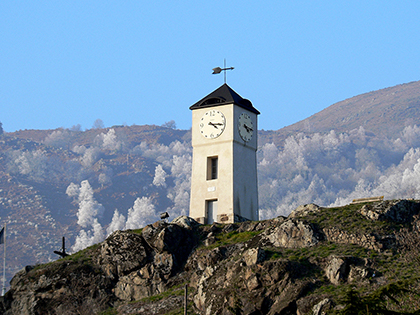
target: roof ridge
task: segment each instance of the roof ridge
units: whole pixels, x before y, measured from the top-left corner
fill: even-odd
[[[190,105],[190,109],[192,110],[200,108],[211,107],[229,104],[235,104],[257,114],[257,115],[261,113],[253,107],[252,103],[248,100],[243,98],[235,91],[228,85],[225,82],[224,84],[191,106]]]

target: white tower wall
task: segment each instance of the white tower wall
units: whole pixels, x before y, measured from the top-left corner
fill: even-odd
[[[212,223],[213,218],[208,218],[208,212],[209,203],[216,201],[217,215],[217,222],[226,223],[238,222],[246,219],[251,220],[258,220],[258,199],[256,153],[257,147],[257,114],[232,103],[224,105],[218,105],[211,107],[200,108],[192,110],[192,140],[193,152],[190,209],[190,216],[202,223]],[[213,109],[222,112],[226,120],[225,130],[219,137],[212,139],[203,137],[199,129],[200,120],[206,112]],[[242,113],[246,113],[251,117],[254,131],[251,140],[246,142],[241,138],[238,129],[238,123],[239,117]],[[217,157],[218,165],[217,179],[208,179],[210,158]],[[213,203],[209,206],[213,210]]]

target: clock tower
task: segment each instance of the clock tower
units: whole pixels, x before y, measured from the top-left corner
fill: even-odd
[[[231,223],[259,219],[258,210],[257,165],[256,157],[257,145],[257,116],[259,112],[248,99],[244,99],[225,83],[220,87],[190,107],[192,111],[192,137],[193,155],[191,185],[190,216],[199,222],[205,224],[210,224],[214,222],[225,223]]]

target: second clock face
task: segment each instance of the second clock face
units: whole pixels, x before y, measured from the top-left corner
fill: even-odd
[[[238,123],[238,127],[239,133],[242,139],[246,142],[250,141],[252,137],[253,133],[253,124],[251,118],[248,114],[244,113],[243,113],[239,116]]]
[[[224,130],[226,125],[226,121],[225,117],[221,111],[215,110],[210,110],[205,113],[201,119],[199,125],[201,134],[206,138],[213,139],[218,137],[222,134]]]

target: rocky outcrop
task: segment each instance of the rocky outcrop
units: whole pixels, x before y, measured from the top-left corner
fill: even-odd
[[[151,260],[152,250],[141,235],[120,231],[116,231],[101,244],[97,260],[97,264],[100,265],[105,274],[112,279],[117,279],[133,271],[141,268]]]
[[[197,244],[198,239],[195,236],[191,228],[196,225],[191,218],[187,219],[178,219],[176,224],[171,224],[161,221],[156,222],[155,224],[146,226],[143,230],[141,236],[129,236],[138,239],[137,247],[130,256],[136,255],[139,259],[134,263],[138,267],[133,269],[119,277],[115,287],[115,294],[120,300],[129,301],[137,300],[163,292],[167,289],[167,281],[183,266],[191,251]],[[112,250],[106,250],[106,256],[102,261],[115,260],[113,252],[121,250],[117,246]],[[116,258],[123,266],[127,264],[126,259]],[[112,240],[118,237],[118,231],[109,237]],[[101,264],[106,271],[111,268],[106,264]],[[113,241],[107,241],[104,243],[109,243]]]
[[[420,209],[418,204],[415,202],[407,200],[385,200],[385,201],[363,205],[359,212],[364,216],[371,220],[388,220],[401,223],[408,222],[412,220],[414,214],[418,213]]]
[[[325,298],[313,307],[312,314],[315,315],[323,315],[328,314],[328,311],[332,310],[332,308],[333,304],[331,300],[327,298]]]
[[[263,249],[258,247],[259,248],[252,248],[244,252],[243,257],[245,262],[247,266],[251,266],[264,261],[266,256],[265,252]]]
[[[198,222],[191,218],[187,216],[180,216],[176,218],[170,223],[178,225],[183,228],[190,229],[196,228],[196,227],[200,225]]]
[[[331,257],[325,270],[326,277],[328,278],[331,283],[337,285],[347,277],[349,268],[348,264],[346,260],[340,257]]]
[[[324,267],[324,271],[326,276],[331,283],[337,285],[348,282],[349,283],[356,281],[364,281],[370,278],[375,273],[373,269],[369,267],[372,263],[367,259],[362,260],[354,257],[342,256],[329,256]]]
[[[323,237],[322,235],[315,226],[307,222],[297,219],[287,219],[278,226],[273,229],[270,229],[265,232],[263,237],[273,245],[273,246],[278,247],[293,248],[310,247],[316,245]]]
[[[315,204],[305,204],[307,205],[303,205],[299,206],[289,214],[288,218],[295,218],[310,215],[308,214],[312,214],[319,213],[322,209],[323,208]]]
[[[364,292],[375,290],[389,283],[385,268],[379,271],[380,264],[396,257],[405,257],[399,264],[415,262],[419,254],[420,224],[415,205],[408,211],[395,209],[408,209],[411,203],[387,203],[386,217],[382,227],[392,217],[399,221],[400,230],[390,223],[389,227],[373,233],[358,229],[353,233],[343,230],[343,226],[325,225],[321,228],[319,224],[326,216],[317,221],[316,216],[325,210],[315,205],[305,205],[295,210],[293,215],[260,222],[246,222],[231,224],[215,224],[204,226],[185,216],[176,219],[171,223],[160,221],[146,227],[141,231],[116,231],[102,243],[78,253],[44,266],[29,267],[16,274],[11,283],[11,288],[0,301],[0,314],[95,314],[112,307],[115,314],[156,314],[179,313],[183,303],[183,288],[187,284],[190,312],[199,314],[327,314],[333,311],[338,312],[346,306],[337,303],[343,298],[338,299],[330,286],[348,286],[369,288]],[[360,216],[352,205],[356,220],[372,220],[364,215]],[[340,220],[338,209],[333,209],[338,215],[332,222]],[[362,252],[364,257],[347,254]],[[373,209],[378,209],[379,205],[369,205]]]
[[[77,313],[84,314],[94,314],[112,305],[116,299],[112,292],[114,285],[113,281],[109,278],[104,276],[99,268],[85,264],[66,260],[58,262],[49,268],[26,268],[15,275],[11,282],[11,288],[6,294],[3,301],[3,314],[21,314],[25,315],[36,314],[73,314]]]
[[[224,260],[222,264],[208,266],[203,270],[196,271],[194,277],[198,281],[195,283],[190,283],[198,288],[193,298],[194,304],[201,314],[235,314],[239,312],[243,312],[243,314],[278,314],[292,310],[296,311],[296,302],[313,284],[312,282],[304,281],[300,279],[304,270],[303,266],[285,261],[263,261],[256,265],[247,265],[244,260],[240,259],[237,261]],[[237,251],[242,251],[238,247]],[[211,288],[217,288],[215,291]]]
[[[94,250],[88,250],[85,254],[89,263],[74,262],[70,259],[63,259],[54,263],[53,267],[45,269],[27,268],[16,275],[11,282],[11,288],[3,304],[6,314],[68,314],[79,313],[83,314],[94,313],[103,308],[107,308],[116,300],[128,301],[137,300],[163,292],[167,289],[168,280],[184,265],[193,248],[197,245],[198,239],[191,228],[184,228],[186,221],[192,226],[196,226],[191,218],[178,220],[176,224],[169,224],[161,221],[145,227],[141,235],[128,231],[116,231]],[[48,301],[55,301],[61,305],[54,310],[48,306]]]
[[[329,228],[324,228],[322,232],[324,233],[326,240],[334,243],[347,244],[351,244],[358,245],[365,248],[374,250],[380,252],[389,249],[393,248],[397,246],[396,239],[395,235],[380,235],[369,233],[351,233],[347,232],[335,227]]]

